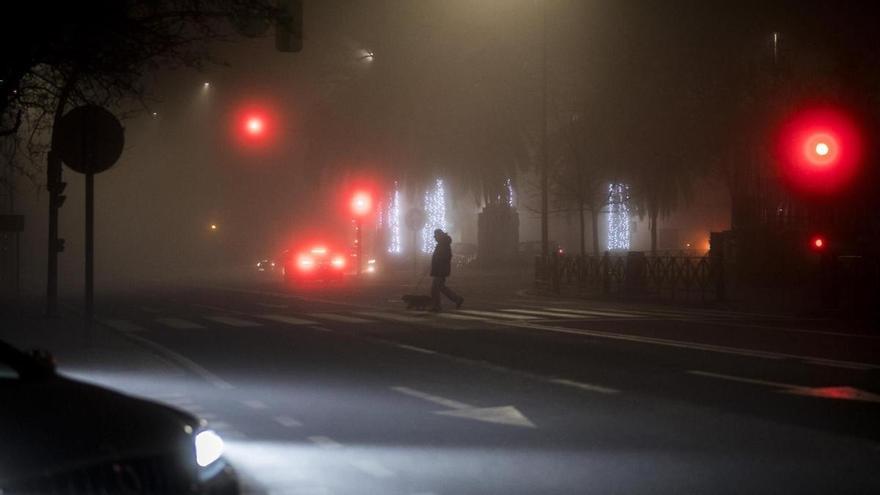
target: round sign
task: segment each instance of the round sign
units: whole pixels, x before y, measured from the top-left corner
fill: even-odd
[[[53,149],[60,154],[64,163],[73,170],[80,173],[100,173],[110,168],[121,155],[124,143],[124,130],[118,119],[105,108],[95,105],[83,105],[72,110],[61,118],[53,140]]]
[[[405,216],[405,222],[408,228],[409,229],[415,231],[423,228],[426,223],[427,218],[425,212],[421,209],[417,208],[413,208],[408,210]]]

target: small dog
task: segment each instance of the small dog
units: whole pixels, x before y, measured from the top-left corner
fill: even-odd
[[[402,300],[406,303],[406,309],[410,309],[425,310],[429,309],[433,302],[432,297],[428,295],[417,295],[410,294],[402,296]]]

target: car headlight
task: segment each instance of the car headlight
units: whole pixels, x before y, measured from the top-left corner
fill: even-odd
[[[222,439],[217,433],[212,430],[203,430],[196,435],[194,439],[197,464],[202,467],[208,466],[217,460],[222,456],[224,448],[224,443]]]

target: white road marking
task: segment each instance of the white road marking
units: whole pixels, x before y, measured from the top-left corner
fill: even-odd
[[[231,326],[236,327],[252,327],[261,326],[261,324],[256,322],[228,316],[211,316],[205,318],[222,324]]]
[[[616,394],[621,391],[613,388],[607,387],[586,383],[565,379],[550,379],[549,382],[552,383],[577,388],[583,390],[606,394]]]
[[[460,409],[436,412],[436,414],[454,417],[469,419],[485,422],[510,426],[533,428],[537,427],[532,422],[513,406],[502,406],[499,407]]]
[[[367,316],[384,320],[411,323],[426,323],[426,319],[416,317],[401,315],[395,313],[380,311],[364,311],[360,312],[356,312],[356,314]]]
[[[434,395],[433,395],[403,386],[395,386],[390,388],[399,393],[424,400],[445,407],[452,409],[469,409],[473,407],[470,405],[460,402]]]
[[[275,314],[262,314],[257,316],[261,317],[260,318],[274,321],[294,325],[314,325],[319,322],[294,317],[285,315]]]
[[[378,462],[370,459],[356,459],[350,461],[350,464],[368,475],[378,478],[388,478],[396,476],[395,472],[387,468]]]
[[[106,325],[118,331],[125,332],[141,332],[146,331],[146,329],[132,322],[127,320],[111,319],[102,319],[101,321]]]
[[[252,409],[258,410],[262,410],[269,409],[267,405],[261,401],[257,400],[246,400],[241,403]]]
[[[289,416],[278,416],[274,418],[276,422],[285,427],[296,427],[303,426],[301,422]]]
[[[486,317],[475,316],[459,314],[454,312],[440,312],[435,314],[435,316],[442,318],[454,319],[459,320],[482,321],[487,321]]]
[[[561,318],[580,319],[591,318],[591,316],[551,311],[543,310],[535,310],[513,309],[504,309],[501,311],[509,312],[527,314],[525,315],[547,316]]]
[[[306,438],[314,444],[320,447],[325,448],[341,448],[343,445],[330,438],[325,436],[311,436]]]
[[[149,347],[155,352],[185,369],[199,376],[216,387],[222,389],[227,390],[235,388],[235,387],[199,365],[191,360],[179,354],[149,340],[130,333],[125,333],[124,336],[129,339],[137,342],[144,346]]]
[[[326,333],[334,333],[333,330],[319,325],[313,325],[315,326],[310,326],[307,328],[314,330]]]
[[[419,347],[403,344],[396,344],[396,347],[421,353],[428,354],[437,354],[437,352],[435,351]]]
[[[560,309],[552,309],[555,311],[597,317],[611,317],[634,318],[643,318],[647,315],[634,313],[611,311],[585,310],[567,309],[558,308]],[[541,309],[547,309],[546,307]]]
[[[528,316],[497,312],[489,311],[467,310],[457,310],[457,312],[467,314],[482,316],[493,318],[499,318],[517,320],[526,320],[535,319],[535,316]]]
[[[408,387],[396,386],[391,389],[400,393],[449,408],[449,411],[436,411],[435,414],[474,420],[491,423],[511,426],[535,428],[534,424],[518,410],[513,406],[507,406],[479,408],[460,402],[423,392]]]
[[[199,324],[188,321],[183,319],[177,318],[167,317],[169,318],[159,318],[155,319],[156,322],[168,327],[176,329],[201,329],[206,328]]]
[[[558,333],[587,336],[615,340],[657,345],[744,356],[768,359],[791,359],[813,364],[815,359],[821,359],[821,365],[844,368],[865,370],[880,369],[880,365],[847,361],[832,360],[792,354],[748,349],[701,343],[649,337],[600,331],[596,331],[522,322],[505,322],[504,324],[513,327]]]
[[[309,313],[308,316],[318,319],[322,320],[326,320],[342,322],[349,323],[372,323],[373,321],[367,319],[344,315],[337,314],[333,313]]]

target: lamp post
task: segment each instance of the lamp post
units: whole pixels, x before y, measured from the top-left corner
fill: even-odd
[[[352,198],[351,208],[355,218],[356,240],[356,272],[359,277],[362,273],[362,255],[363,251],[362,226],[362,218],[371,212],[372,208],[372,198],[367,192],[356,192]]]

